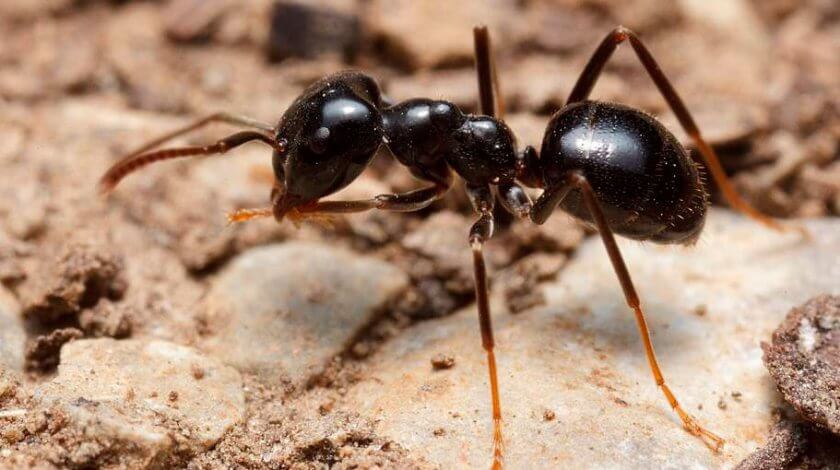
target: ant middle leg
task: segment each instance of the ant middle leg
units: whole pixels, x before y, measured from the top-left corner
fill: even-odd
[[[803,228],[785,225],[761,212],[740,196],[731,183],[724,170],[716,153],[703,137],[690,112],[650,52],[634,32],[620,25],[606,36],[591,57],[578,79],[568,98],[567,104],[587,100],[605,65],[619,45],[625,41],[629,41],[638,58],[676,116],[684,130],[694,142],[704,162],[728,203],[736,210],[748,217],[774,230],[780,231],[793,230],[805,233]]]
[[[572,172],[567,175],[565,183],[559,189],[549,190],[536,202],[532,211],[532,220],[538,224],[545,221],[544,215],[554,208],[572,188],[579,190],[597,228],[622,288],[627,303],[634,311],[638,329],[644,346],[648,363],[657,385],[662,391],[670,405],[677,413],[686,429],[692,434],[700,438],[711,448],[718,452],[725,441],[702,426],[684,410],[667,384],[658,363],[640,300],[614,236],[595,194],[586,177],[581,172]]]
[[[494,220],[493,216],[494,196],[489,186],[474,186],[467,183],[466,191],[474,210],[479,214],[479,218],[470,229],[469,240],[473,255],[476,302],[478,311],[482,345],[486,352],[491,391],[491,398],[493,422],[493,469],[500,469],[503,464],[502,418],[501,411],[497,369],[494,351],[494,341],[490,308],[489,304],[486,266],[483,251],[484,243],[492,237],[494,230]]]

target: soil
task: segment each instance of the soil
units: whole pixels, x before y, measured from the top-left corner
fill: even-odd
[[[736,470],[799,469],[826,469],[837,468],[837,464],[840,460],[840,437],[821,430],[806,422],[799,421],[795,418],[783,417],[772,429],[768,441],[765,446],[751,455],[737,466]]]
[[[806,419],[836,434],[840,433],[840,361],[840,296],[821,296],[790,312],[785,320],[773,334],[772,342],[763,344],[765,363],[785,399]]]
[[[181,0],[128,2],[97,0],[36,0],[0,3],[0,283],[19,303],[27,328],[26,373],[0,369],[0,411],[26,410],[35,388],[52,378],[61,345],[81,337],[156,338],[193,346],[203,334],[201,303],[212,277],[240,252],[259,245],[296,238],[332,244],[395,263],[410,275],[412,288],[302,391],[269,386],[246,374],[247,417],[208,452],[184,456],[176,464],[193,468],[429,468],[423,458],[374,433],[372,424],[352,413],[333,411],[333,405],[365,371],[365,360],[380,345],[422,319],[447,315],[473,301],[471,271],[453,256],[407,243],[410,234],[430,223],[432,214],[447,214],[441,230],[454,233],[449,250],[468,255],[465,230],[474,218],[459,186],[435,206],[416,214],[365,214],[336,221],[332,226],[255,223],[225,228],[224,211],[264,205],[270,192],[253,167],[268,165],[265,151],[244,149],[242,158],[162,165],[130,179],[108,201],[95,197],[95,180],[115,159],[157,135],[207,113],[225,109],[274,122],[305,84],[340,68],[359,67],[379,78],[388,96],[400,100],[419,94],[450,99],[469,112],[477,107],[469,31],[475,22],[488,23],[494,36],[508,120],[524,144],[539,145],[547,117],[560,105],[599,39],[619,23],[639,31],[679,90],[742,193],[762,210],[780,218],[840,215],[840,60],[835,51],[840,32],[840,6],[832,0],[795,0],[686,2],[578,0],[494,1],[491,9],[475,0],[453,10],[417,11],[419,2],[331,0],[320,5],[335,26],[325,39],[323,23],[300,21],[296,47],[287,45],[288,10],[269,0],[238,2]],[[523,223],[503,224],[488,248],[493,287],[502,291],[512,312],[542,304],[539,283],[554,278],[589,231],[559,215],[540,228]],[[19,420],[0,418],[0,466],[92,467],[136,465],[115,442],[90,443],[58,412],[46,410]],[[631,52],[621,51],[608,66],[594,93],[599,97],[636,106],[658,115],[682,139],[686,138]],[[348,192],[363,195],[414,188],[417,183],[384,152]],[[226,131],[214,126],[182,141],[188,143],[209,142]],[[452,367],[456,359],[441,351],[430,367]],[[787,447],[800,440],[784,438]]]

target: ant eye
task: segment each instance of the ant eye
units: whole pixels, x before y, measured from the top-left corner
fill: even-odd
[[[323,154],[327,149],[328,141],[330,136],[330,132],[329,128],[325,127],[319,127],[314,133],[309,143],[309,146],[312,151],[317,154]]]

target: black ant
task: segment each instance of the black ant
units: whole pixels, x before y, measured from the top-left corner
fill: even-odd
[[[703,228],[709,200],[700,172],[703,162],[731,205],[741,213],[777,231],[789,229],[750,206],[731,186],[713,149],[705,142],[694,120],[655,60],[634,32],[622,26],[612,30],[599,45],[571,91],[567,104],[553,115],[547,128],[539,156],[531,145],[518,154],[514,134],[497,115],[498,92],[488,30],[479,26],[474,32],[481,115],[465,114],[451,102],[417,98],[394,104],[386,103],[375,80],[361,72],[347,71],[324,77],[307,88],[291,105],[276,126],[225,113],[214,114],[146,144],[113,166],[101,179],[101,190],[110,191],[128,174],[152,162],[181,157],[221,154],[252,140],[272,146],[275,180],[269,208],[239,210],[228,216],[231,223],[272,216],[279,222],[286,216],[294,221],[323,214],[360,212],[375,209],[402,212],[421,210],[443,196],[453,183],[453,171],[465,181],[467,195],[479,217],[468,234],[474,261],[475,288],[482,341],[488,360],[494,428],[494,469],[502,466],[502,421],[483,247],[494,231],[494,202],[497,197],[508,212],[542,225],[557,207],[597,227],[627,300],[634,312],[654,380],[687,429],[717,451],[725,441],[702,426],[683,409],[666,383],[657,362],[640,301],[613,234],[665,244],[693,244]],[[601,71],[620,43],[629,41],[638,58],[696,146],[702,160],[695,161],[672,134],[650,115],[624,105],[588,100]],[[350,184],[367,166],[383,144],[416,177],[430,184],[426,187],[401,194],[382,194],[366,200],[344,201],[321,200]],[[212,122],[223,122],[250,128],[209,145],[149,151],[156,146]],[[544,190],[534,204],[520,184]]]

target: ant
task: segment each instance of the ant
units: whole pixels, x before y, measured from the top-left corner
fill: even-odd
[[[453,184],[453,172],[464,180],[467,195],[478,217],[468,234],[474,262],[475,291],[482,342],[488,363],[493,423],[493,468],[503,465],[502,420],[483,245],[494,233],[494,204],[497,197],[506,211],[541,225],[558,207],[597,228],[635,319],[655,382],[687,430],[718,452],[725,441],[701,425],[681,407],[664,378],[656,358],[641,303],[613,234],[663,244],[694,244],[702,231],[709,201],[700,170],[705,163],[730,206],[773,230],[794,230],[759,212],[739,196],[728,180],[714,150],[706,143],[686,106],[637,34],[624,27],[617,27],[602,40],[576,82],[565,105],[550,118],[539,155],[531,145],[518,153],[514,134],[498,115],[502,107],[487,27],[475,27],[474,38],[481,114],[466,114],[450,101],[416,98],[394,104],[384,99],[374,79],[357,71],[344,71],[327,76],[310,85],[289,107],[276,126],[225,113],[215,114],[149,142],[111,167],[100,180],[100,188],[107,194],[128,174],[150,163],[174,158],[222,154],[250,141],[259,141],[273,148],[274,183],[268,208],[238,210],[228,215],[230,223],[264,217],[297,220],[339,213],[354,213],[375,209],[399,212],[419,211],[441,198]],[[610,56],[622,42],[628,41],[702,157],[689,154],[670,131],[651,116],[639,110],[618,104],[589,100],[590,93]],[[320,200],[347,186],[360,175],[383,144],[417,178],[429,184],[423,188],[400,194],[380,194],[369,199],[348,201]],[[151,150],[167,141],[212,122],[221,122],[250,128],[204,146]],[[523,186],[544,190],[533,204]]]

